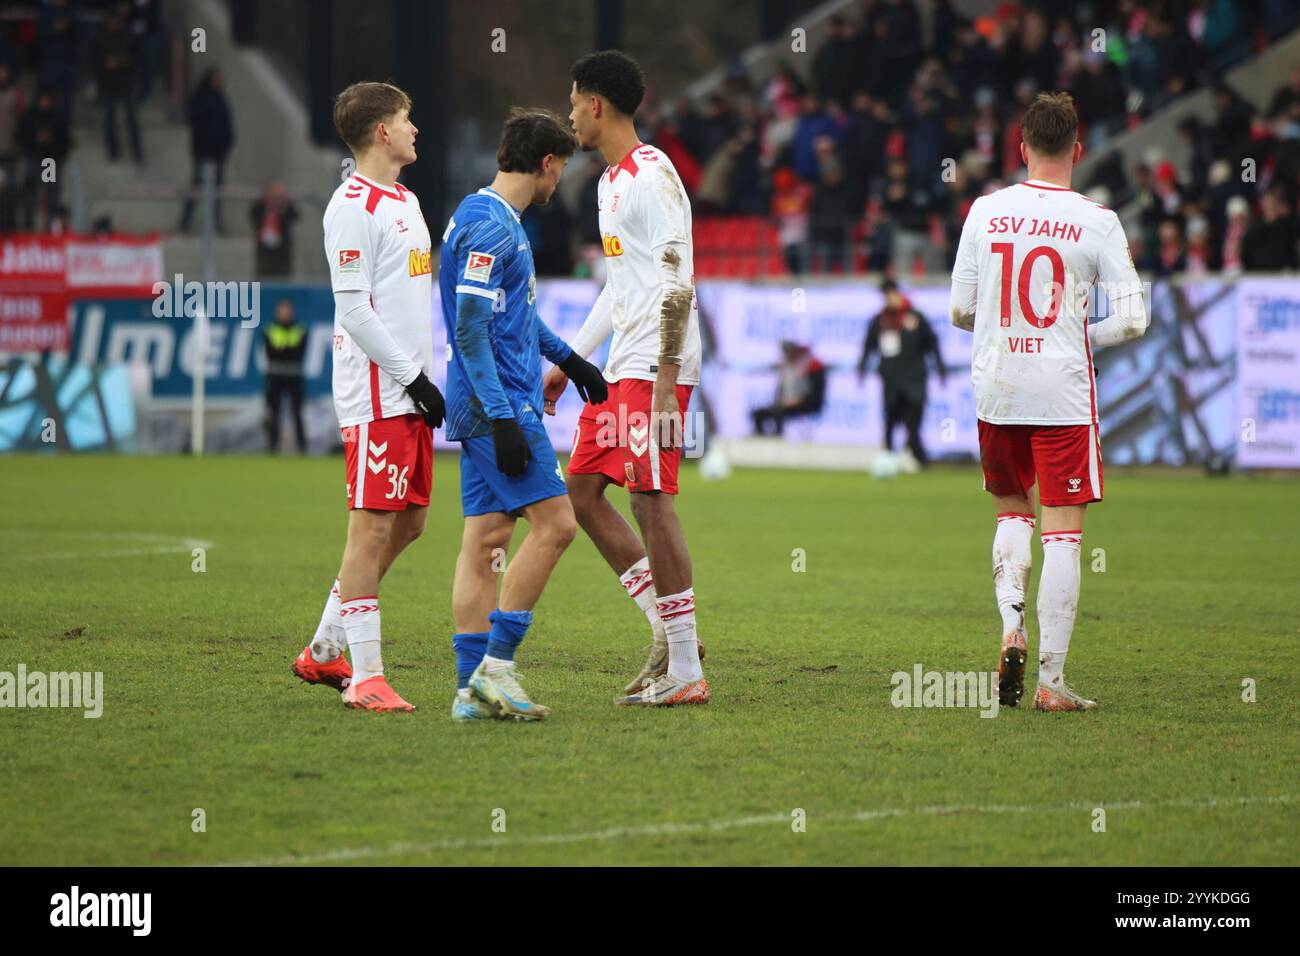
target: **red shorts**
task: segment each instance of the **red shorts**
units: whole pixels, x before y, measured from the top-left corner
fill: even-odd
[[[419,414],[411,413],[342,428],[347,478],[347,496],[350,509],[388,510],[399,511],[411,506],[427,506],[430,500],[433,451],[431,430]]]
[[[985,491],[998,496],[1026,495],[1037,479],[1040,503],[1047,506],[1082,505],[1103,499],[1103,474],[1099,436],[1095,425],[1040,426],[1034,425],[996,425],[979,420],[978,430]]]
[[[600,405],[586,404],[580,416],[568,469],[568,474],[602,474],[620,486],[626,485],[631,492],[658,491],[675,495],[678,491],[678,473],[682,450],[662,451],[653,439],[650,424],[653,382],[635,379],[624,379],[610,384],[608,401]],[[693,389],[691,385],[678,385],[675,390],[680,410],[685,416]]]

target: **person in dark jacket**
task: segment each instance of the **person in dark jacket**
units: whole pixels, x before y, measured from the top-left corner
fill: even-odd
[[[210,163],[214,168],[214,182],[219,191],[224,181],[224,166],[235,139],[232,115],[224,91],[224,76],[218,68],[212,68],[205,73],[191,98],[188,111],[193,165],[192,185],[197,189],[203,182],[203,167]],[[195,197],[186,199],[180,229],[188,232],[196,203]],[[221,201],[215,203],[214,219],[217,231],[221,231]]]
[[[305,354],[307,335],[306,327],[297,322],[293,303],[288,299],[282,299],[277,303],[275,322],[266,329],[263,342],[266,360],[266,392],[267,414],[266,424],[270,451],[274,453],[279,450],[281,406],[287,399],[292,414],[298,451],[302,454],[306,449],[305,434],[302,413],[304,394],[303,362]]]
[[[141,140],[136,110],[136,88],[138,83],[139,65],[135,41],[128,30],[125,19],[116,10],[106,16],[99,31],[91,40],[88,53],[88,61],[94,72],[103,110],[106,150],[110,161],[117,162],[120,153],[117,132],[117,113],[120,108],[124,113],[131,152],[136,164],[143,164]]]
[[[42,209],[48,219],[60,205],[60,186],[71,142],[68,120],[57,104],[54,92],[43,87],[38,93],[32,107],[19,119],[15,134],[15,145],[22,155],[26,166],[27,195],[30,202],[25,219],[28,228],[35,228],[38,215]],[[53,175],[48,174],[45,160],[53,160]]]
[[[864,382],[869,363],[878,354],[880,372],[884,387],[885,449],[893,451],[893,431],[898,424],[904,425],[907,433],[907,444],[917,464],[924,466],[929,459],[920,439],[920,429],[926,398],[927,370],[926,357],[932,355],[941,383],[946,377],[936,335],[926,318],[910,304],[893,280],[886,280],[881,287],[885,297],[885,307],[869,324],[858,366],[859,385]]]

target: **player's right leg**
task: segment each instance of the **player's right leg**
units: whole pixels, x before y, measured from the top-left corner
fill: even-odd
[[[627,694],[639,689],[646,680],[656,678],[667,671],[668,651],[666,632],[657,610],[657,592],[646,551],[638,534],[606,497],[605,490],[611,484],[624,485],[627,479],[627,473],[616,425],[628,419],[628,408],[619,398],[620,382],[611,383],[608,401],[600,405],[586,404],[579,418],[572,454],[568,465],[566,484],[577,521],[620,580],[626,594],[631,597],[648,621],[652,638],[647,658],[637,675],[624,687]]]
[[[576,535],[577,525],[555,453],[544,427],[534,419],[521,423],[533,454],[523,475],[508,477],[497,468],[493,438],[487,435],[462,440],[462,474],[472,476],[476,485],[471,489],[463,477],[462,490],[466,515],[494,512],[509,516],[523,514],[531,527],[502,576],[500,598],[488,616],[489,627],[485,652],[467,683],[472,692],[503,715],[525,720],[544,720],[550,709],[531,700],[520,683],[514,664],[515,654],[532,624],[534,607],[560,557]]]
[[[350,708],[377,711],[410,711],[414,708],[392,690],[385,678],[381,650],[381,625],[378,592],[380,560],[389,540],[394,519],[393,511],[355,509],[349,514],[348,537],[339,573],[340,609],[353,669],[353,679],[343,693],[344,704]]]
[[[512,516],[501,512],[490,512],[466,516],[453,584],[452,609],[455,631],[451,643],[457,659],[457,690],[452,707],[452,720],[463,722],[496,718],[500,712],[498,707],[476,697],[469,688],[469,680],[485,655],[491,628],[489,617],[497,605],[497,585],[506,566],[505,558],[516,522]],[[466,476],[471,464],[466,456],[462,463],[462,490],[474,481]]]
[[[1027,431],[1021,426],[1001,426],[979,421],[978,426],[985,488],[993,497],[997,524],[992,547],[992,570],[996,602],[1002,621],[998,663],[999,701],[1002,706],[1017,706],[1023,695],[1027,650],[1027,637],[1024,625],[1026,597],[1032,562],[1032,536],[1035,520],[1032,495],[1034,481],[1033,460]]]
[[[418,415],[405,415],[358,425],[344,431],[345,459],[348,471],[349,519],[347,543],[339,574],[340,608],[354,675],[343,695],[345,706],[378,712],[414,710],[389,685],[384,675],[381,651],[381,632],[378,587],[392,543],[397,514],[411,509],[411,516],[403,517],[403,539],[424,526],[421,510],[428,505],[432,478],[432,437],[429,428]]]

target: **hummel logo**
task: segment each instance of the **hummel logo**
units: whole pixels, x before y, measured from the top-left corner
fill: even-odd
[[[640,457],[646,452],[648,444],[648,426],[643,426],[639,429],[633,426],[629,425],[628,430],[628,440],[629,448],[632,452],[634,456]]]
[[[377,458],[382,458],[385,454],[388,446],[388,442],[385,442],[381,445],[377,445],[372,441],[369,442],[369,454]]]
[[[367,459],[367,466],[373,474],[379,474],[384,468],[386,463],[384,459],[376,460]]]
[[[1081,484],[1081,479],[1076,477],[1068,479],[1069,489],[1069,493],[1075,493],[1079,491]]]

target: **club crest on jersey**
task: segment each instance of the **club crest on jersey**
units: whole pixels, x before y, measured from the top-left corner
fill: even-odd
[[[495,259],[493,255],[485,253],[471,251],[468,255],[464,277],[467,281],[489,282]]]
[[[621,241],[617,235],[604,234],[602,238],[602,244],[605,257],[616,257],[623,255],[623,249]]]
[[[340,275],[360,275],[362,263],[360,250],[351,249],[339,250],[338,257],[338,271]]]
[[[409,253],[409,276],[413,277],[422,275],[431,274],[431,250],[427,248],[423,250],[412,249]]]

